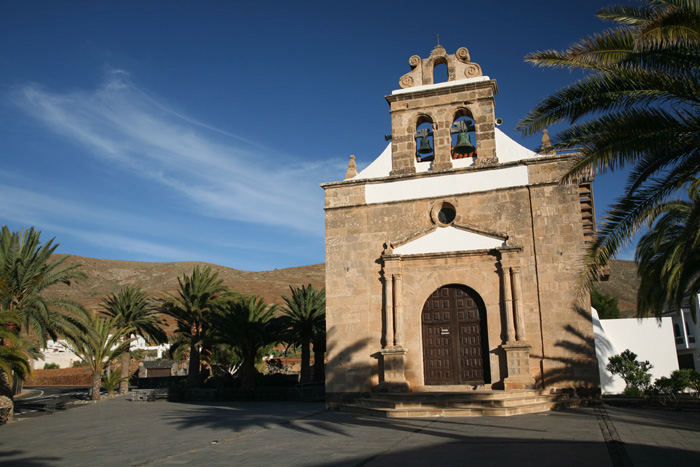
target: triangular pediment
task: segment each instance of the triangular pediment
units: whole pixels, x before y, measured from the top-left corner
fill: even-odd
[[[466,251],[489,250],[506,246],[507,236],[470,227],[453,225],[446,227],[437,227],[423,233],[418,233],[405,241],[394,243],[393,254],[404,255],[440,253]]]

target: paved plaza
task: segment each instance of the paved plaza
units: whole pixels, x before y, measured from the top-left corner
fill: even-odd
[[[317,466],[339,466],[516,465],[655,466],[659,465],[700,466],[700,417],[699,413],[600,407],[510,417],[398,419],[392,420],[327,410],[322,403],[269,402],[265,403],[208,403],[131,402],[125,396],[48,415],[12,422],[0,427],[0,465],[154,465]]]

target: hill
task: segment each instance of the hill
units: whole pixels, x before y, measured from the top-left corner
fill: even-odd
[[[611,272],[609,281],[597,283],[600,291],[618,298],[621,318],[636,318],[637,298],[637,292],[640,282],[637,276],[636,264],[634,261],[618,260],[612,260],[610,264]]]
[[[209,266],[218,273],[225,285],[239,292],[263,297],[267,303],[283,304],[282,295],[291,296],[289,287],[310,284],[317,288],[325,287],[325,265],[320,264],[268,271],[258,272],[244,271],[201,262],[154,263],[96,259],[87,257],[71,256],[66,262],[82,264],[80,270],[88,274],[88,280],[73,283],[69,286],[61,285],[49,289],[51,296],[68,298],[82,304],[89,310],[99,309],[103,298],[127,285],[144,289],[149,295],[157,297],[165,293],[175,293],[178,287],[177,278],[185,274],[191,275],[195,266]]]
[[[282,295],[290,295],[289,286],[299,286],[311,283],[315,288],[325,287],[325,264],[319,264],[283,269],[259,272],[244,271],[201,262],[153,263],[97,259],[77,256],[71,256],[68,261],[82,263],[81,269],[89,276],[88,280],[72,284],[70,287],[61,285],[50,289],[50,296],[61,296],[82,303],[88,310],[99,309],[103,298],[126,285],[142,288],[152,296],[159,296],[163,293],[174,293],[178,285],[177,278],[185,274],[190,274],[195,266],[209,266],[216,271],[227,286],[244,294],[251,294],[263,297],[267,303],[283,304]],[[599,283],[600,290],[619,298],[621,317],[636,317],[636,295],[640,280],[636,277],[636,266],[633,261],[613,260],[611,264],[611,275],[609,281]]]

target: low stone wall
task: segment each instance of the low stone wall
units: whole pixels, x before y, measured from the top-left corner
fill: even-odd
[[[91,371],[87,368],[62,368],[60,369],[35,369],[32,376],[24,381],[24,386],[91,386]]]

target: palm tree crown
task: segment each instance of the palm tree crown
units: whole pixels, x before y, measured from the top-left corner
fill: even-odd
[[[572,125],[552,138],[552,149],[580,149],[580,155],[563,181],[573,180],[592,169],[596,173],[632,165],[623,196],[612,206],[587,256],[587,271],[591,280],[596,278],[600,270],[647,220],[655,217],[661,204],[684,187],[700,170],[700,84],[698,72],[700,65],[700,2],[696,0],[641,0],[638,5],[623,5],[604,8],[597,14],[601,19],[616,23],[616,28],[582,39],[564,52],[549,50],[530,54],[525,59],[539,66],[580,70],[585,74],[579,81],[554,93],[540,102],[517,126],[525,134],[533,134],[557,123],[568,122]]]
[[[200,349],[209,330],[209,318],[215,308],[234,294],[224,285],[222,280],[218,278],[218,273],[212,273],[211,268],[207,267],[203,269],[195,267],[191,276],[185,274],[182,278],[178,278],[178,290],[177,295],[168,295],[159,302],[158,310],[176,319],[176,344],[185,343],[190,346],[190,359],[188,377],[188,384],[195,386],[199,384],[200,366]],[[172,346],[171,352],[177,351],[177,346]]]
[[[110,294],[102,303],[106,314],[114,319],[114,323],[117,328],[125,332],[124,339],[133,334],[141,336],[159,344],[167,341],[167,337],[161,326],[165,324],[164,320],[159,316],[153,304],[146,293],[140,289],[126,286],[116,294]],[[128,393],[128,384],[130,357],[129,347],[122,353],[120,393]]]
[[[92,372],[92,396],[93,400],[99,399],[100,386],[102,374],[107,365],[127,349],[133,339],[126,337],[127,331],[117,328],[115,318],[99,316],[95,313],[91,313],[84,320],[84,332],[74,335],[67,335],[66,338],[79,358],[86,363]]]
[[[283,312],[292,339],[296,341],[301,345],[302,355],[300,381],[305,382],[310,381],[310,343],[320,328],[325,328],[325,289],[317,290],[310,285],[298,288],[290,286],[292,297],[282,296],[287,305]]]
[[[32,228],[18,232],[10,232],[6,226],[2,226],[0,237],[0,312],[13,310],[19,318],[15,328],[18,332],[22,326],[27,329],[32,328],[41,340],[42,344],[46,344],[46,337],[57,338],[58,335],[76,331],[76,327],[79,323],[73,314],[56,312],[57,308],[80,314],[85,312],[80,304],[64,299],[49,299],[42,294],[47,288],[60,284],[70,285],[71,281],[88,277],[82,272],[77,270],[81,265],[77,263],[65,264],[68,255],[52,261],[52,255],[59,244],[54,244],[52,239],[42,245],[40,241],[40,232]]]
[[[680,311],[687,294],[694,296],[700,292],[700,180],[696,179],[690,186],[688,192],[688,200],[674,200],[661,204],[655,216],[650,217],[651,229],[640,240],[637,247],[635,258],[638,263],[638,273],[641,280],[638,292],[638,316],[643,317],[652,314],[658,318],[662,316],[665,304]],[[695,300],[690,300],[691,315],[695,321],[697,313]]]
[[[217,341],[231,346],[238,352],[241,359],[241,365],[242,387],[252,389],[255,385],[255,377],[256,373],[255,364],[260,355],[260,351],[269,345],[282,340],[282,330],[280,320],[274,315],[277,309],[276,305],[268,306],[261,297],[249,296],[227,301],[218,307],[216,312],[211,317],[211,322]]]

